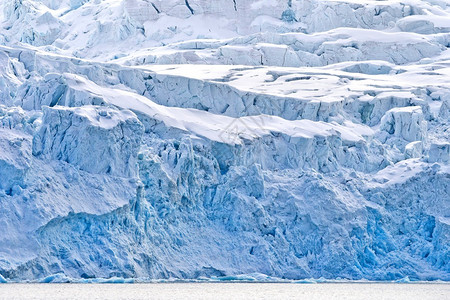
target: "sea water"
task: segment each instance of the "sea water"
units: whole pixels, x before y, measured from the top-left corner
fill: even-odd
[[[425,299],[450,299],[450,284],[442,283],[391,284],[387,283],[331,283],[309,284],[283,283],[154,283],[148,284],[143,284],[0,284],[0,299],[49,299],[146,299],[306,299],[310,300],[319,299],[394,299],[398,300]]]

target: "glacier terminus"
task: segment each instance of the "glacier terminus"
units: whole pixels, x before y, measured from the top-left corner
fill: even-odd
[[[409,281],[450,280],[450,1],[444,0],[21,0],[1,0],[0,5],[0,282],[56,282],[108,280],[332,280]]]

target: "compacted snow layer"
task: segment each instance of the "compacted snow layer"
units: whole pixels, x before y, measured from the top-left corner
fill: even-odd
[[[450,280],[450,49],[450,4],[441,0],[375,1],[309,1],[111,0],[7,0],[0,3],[0,282],[35,280],[46,282],[103,278],[173,279],[246,278],[243,274],[259,274],[258,278],[302,279],[307,278],[389,280]]]

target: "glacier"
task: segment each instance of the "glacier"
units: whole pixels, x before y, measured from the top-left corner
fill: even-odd
[[[130,282],[146,280],[353,280],[398,281],[450,280],[450,2],[443,0],[233,0],[2,0],[0,10],[0,282]]]

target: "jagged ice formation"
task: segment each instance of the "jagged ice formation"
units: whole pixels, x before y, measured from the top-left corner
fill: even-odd
[[[33,280],[54,281],[101,278],[170,279],[235,278],[292,279],[307,278],[389,280],[450,280],[450,4],[443,0],[324,1],[314,0],[5,0],[0,5],[0,282]]]

